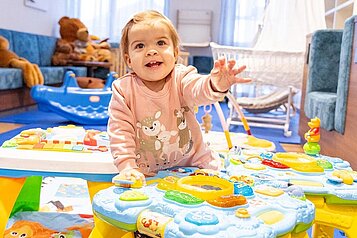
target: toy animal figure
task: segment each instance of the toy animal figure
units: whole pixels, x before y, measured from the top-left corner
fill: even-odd
[[[308,122],[308,126],[310,127],[309,131],[307,133],[306,132],[304,136],[308,143],[309,142],[319,142],[320,138],[320,119],[316,117],[312,119]]]
[[[41,224],[37,222],[27,221],[16,221],[9,229],[5,230],[4,237],[5,238],[25,238],[23,237],[30,238],[47,238],[52,237],[52,235],[57,233],[59,232],[45,227]]]
[[[319,144],[318,143],[320,139],[320,119],[316,117],[309,121],[308,124],[309,128],[310,127],[309,131],[305,133],[304,138],[308,141],[304,144],[303,148],[305,153],[309,155],[318,155],[321,149]]]
[[[9,50],[9,43],[7,39],[1,36],[0,37],[0,67],[13,68],[18,68],[22,70],[23,77],[26,85],[31,88],[35,85],[44,83],[44,79],[42,74],[37,64],[33,64],[26,59],[21,57],[20,57],[13,52]]]
[[[212,105],[209,105],[209,109],[204,108],[205,113],[206,114],[202,116],[202,125],[201,123],[202,128],[206,131],[204,132],[207,133],[212,129],[212,117],[210,113],[212,109]]]

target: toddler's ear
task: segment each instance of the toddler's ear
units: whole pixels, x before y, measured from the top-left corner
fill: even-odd
[[[179,51],[179,47],[177,46],[174,51],[174,56],[176,60],[177,63]]]
[[[125,54],[125,61],[128,66],[131,67],[131,60],[128,54]]]

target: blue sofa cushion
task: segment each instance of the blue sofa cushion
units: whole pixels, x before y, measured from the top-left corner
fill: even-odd
[[[40,58],[39,47],[37,39],[37,36],[32,34],[20,32],[13,31],[12,36],[13,40],[14,50],[18,56],[22,57],[33,63],[40,65]]]
[[[326,92],[318,92],[314,91],[316,92],[310,92],[306,94],[305,102],[307,103],[308,107],[305,107],[305,114],[308,118],[312,118],[316,117],[320,118],[321,123],[321,127],[327,130],[333,130],[334,128],[334,123],[336,103],[337,94],[336,93]]]
[[[354,16],[346,20],[343,33],[341,49],[340,60],[339,80],[337,90],[337,94],[338,96],[336,102],[336,108],[338,109],[335,114],[335,120],[334,124],[335,130],[343,134],[345,129],[345,125],[347,106],[347,99],[349,83],[350,74],[352,57],[352,50],[354,29],[354,25],[355,16]]]
[[[57,38],[46,36],[42,36],[38,35],[37,38],[39,46],[40,62],[39,66],[51,66],[51,59],[56,47]]]
[[[23,85],[22,75],[22,71],[21,69],[9,68],[2,68],[0,71],[0,90],[3,90],[21,88]]]
[[[9,49],[12,51],[14,51],[13,41],[11,31],[3,29],[0,29],[0,35],[6,38],[9,42]]]
[[[310,49],[309,70],[309,79],[307,83],[307,87],[309,91],[315,91],[332,92],[336,93],[337,89],[339,69],[342,34],[342,30],[319,30],[313,33]]]
[[[63,66],[65,72],[68,71],[73,71],[73,72],[76,76],[77,77],[86,77],[87,75],[87,69],[86,67],[72,66]]]

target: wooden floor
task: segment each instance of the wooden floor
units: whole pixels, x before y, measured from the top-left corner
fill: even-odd
[[[0,123],[0,133],[2,133],[18,128],[23,126],[22,124],[8,123]]]
[[[0,134],[6,132],[20,127],[24,125],[21,124],[9,123],[0,123]],[[303,152],[302,146],[298,144],[281,144],[285,151],[290,152]]]

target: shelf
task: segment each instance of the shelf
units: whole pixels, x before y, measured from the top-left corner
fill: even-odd
[[[355,6],[354,5],[357,0],[325,0],[325,14],[326,26],[329,28],[337,29],[341,29],[344,27],[344,23],[346,19],[353,15],[353,10]]]

